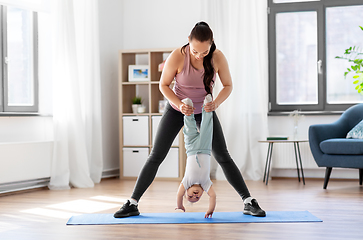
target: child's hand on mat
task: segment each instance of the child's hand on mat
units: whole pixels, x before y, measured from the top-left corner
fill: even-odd
[[[204,105],[204,109],[206,112],[210,112],[215,111],[218,107],[218,105],[214,102],[216,101],[212,101],[212,102],[207,103]]]
[[[178,210],[179,209],[183,211],[184,213],[185,211],[185,210],[184,206],[180,206],[182,207],[176,207],[175,210]]]
[[[213,211],[210,212],[209,210],[205,215],[205,218],[212,218]]]

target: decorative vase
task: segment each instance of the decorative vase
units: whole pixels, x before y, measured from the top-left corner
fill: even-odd
[[[140,105],[141,107],[141,104],[132,104],[132,110],[134,114],[138,113],[138,109]]]
[[[167,101],[165,100],[159,100],[159,109],[158,107],[159,113],[164,113],[165,107],[167,103]]]
[[[297,124],[295,125],[294,126],[293,139],[296,140],[297,140],[298,136],[298,125]]]
[[[146,107],[143,105],[139,105],[137,109],[137,113],[145,113]]]

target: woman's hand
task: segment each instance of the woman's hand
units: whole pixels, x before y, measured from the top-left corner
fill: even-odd
[[[183,103],[182,102],[179,106],[179,110],[185,115],[189,116],[194,113],[194,111],[196,108],[190,106]]]
[[[213,102],[210,102],[204,105],[204,109],[206,112],[210,112],[215,111],[218,107],[218,105],[214,102],[216,101],[211,101]]]

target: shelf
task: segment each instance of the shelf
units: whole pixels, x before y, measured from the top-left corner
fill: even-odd
[[[148,82],[143,82],[139,81],[141,82],[122,82],[122,85],[146,85],[150,83]]]
[[[160,92],[159,87],[160,86],[153,84],[155,85],[151,85],[151,90],[152,94],[151,99],[151,112],[154,113],[158,113],[159,111],[159,102],[160,100],[164,100],[164,97],[162,93]]]
[[[129,145],[125,145],[122,147],[127,148],[151,148],[154,146],[150,145],[131,145],[133,146]],[[179,146],[172,145],[171,148],[179,148]]]
[[[149,93],[150,95],[149,89],[149,85],[145,84],[122,84],[122,113],[133,113],[132,108],[132,99],[136,96],[140,96],[142,99],[142,104],[146,107],[145,112],[145,113],[149,113],[150,112],[149,107],[149,97],[150,99]]]
[[[162,116],[163,113],[123,113],[122,116]]]
[[[122,147],[127,148],[149,148],[153,146],[149,145],[125,145]]]
[[[126,116],[148,116],[151,114],[149,113],[124,113],[121,115]]]
[[[120,50],[119,52],[124,54],[127,53],[131,53],[136,54],[134,53],[141,54],[147,54],[152,52],[153,53],[157,52],[164,53],[170,53],[177,48],[161,48],[159,49],[128,49]]]
[[[152,140],[153,129],[152,131],[153,116],[161,116],[164,114],[159,112],[159,101],[165,99],[159,89],[159,85],[162,72],[158,72],[158,65],[166,59],[175,48],[171,49],[166,48],[164,49],[149,49],[127,50],[120,50],[119,53],[119,105],[120,153],[120,178],[129,178],[123,175],[123,148],[148,148],[149,153],[153,147]],[[146,144],[144,145],[124,145],[124,134],[129,135],[128,129],[123,128],[124,123],[130,118],[142,118],[142,116],[148,116],[149,145],[145,142],[140,141],[132,142],[126,142],[126,144]],[[141,81],[129,82],[128,73],[129,65],[149,65],[149,81]],[[184,174],[185,166],[185,157],[184,139],[182,131],[179,134],[179,145],[174,144],[170,147],[178,149],[178,158],[173,157],[178,163],[178,176],[169,179],[176,179],[181,180]],[[145,113],[133,113],[132,108],[132,99],[136,96],[140,96],[142,99],[142,103],[146,108]],[[170,87],[172,87],[175,81],[173,81]]]

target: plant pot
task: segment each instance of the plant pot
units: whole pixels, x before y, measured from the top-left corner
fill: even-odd
[[[145,113],[146,107],[143,105],[139,105],[137,111],[139,113]]]
[[[140,105],[141,107],[141,104],[132,104],[132,110],[134,114],[138,113],[138,109]]]

